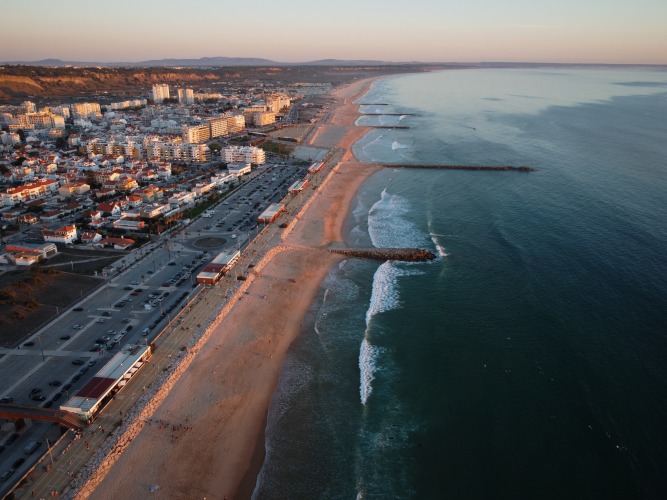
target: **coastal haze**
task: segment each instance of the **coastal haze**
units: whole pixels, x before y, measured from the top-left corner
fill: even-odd
[[[5,23],[3,34],[9,39],[22,42],[0,47],[0,61],[30,61],[53,58],[71,61],[142,61],[169,58],[195,58],[217,56],[251,57],[289,62],[304,62],[324,59],[444,62],[506,61],[580,63],[667,64],[667,42],[664,27],[667,5],[660,0],[641,0],[634,2],[590,0],[549,4],[511,0],[500,3],[489,0],[477,0],[457,3],[419,0],[408,5],[394,4],[373,0],[361,2],[342,0],[334,6],[289,0],[277,4],[264,0],[257,2],[249,10],[242,2],[220,5],[212,0],[198,0],[185,5],[175,0],[165,0],[157,4],[119,0],[111,6],[98,3],[67,2],[62,5],[44,0],[12,4],[7,17],[18,21]],[[29,25],[30,37],[24,34]]]
[[[295,2],[221,5],[212,1],[141,3],[120,0],[111,7],[80,2],[12,4],[3,34],[22,43],[0,46],[0,168],[3,172],[0,283],[0,415],[0,493],[26,498],[62,495],[68,498],[436,498],[661,498],[667,488],[666,394],[667,212],[667,145],[667,3],[658,1],[560,3],[552,6],[482,0],[456,5],[420,0],[405,7],[373,1],[320,6]],[[73,404],[123,352],[147,352],[91,410]],[[49,239],[58,242],[45,261],[28,254]],[[36,411],[70,428],[32,420]]]

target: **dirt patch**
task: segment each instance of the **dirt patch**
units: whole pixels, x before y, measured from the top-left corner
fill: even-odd
[[[310,124],[304,124],[291,127],[286,127],[269,133],[269,137],[276,138],[286,137],[296,139],[302,139],[311,126]]]
[[[193,244],[196,248],[206,249],[211,248],[216,248],[223,245],[228,242],[225,238],[217,237],[203,237],[205,238],[200,238],[194,241]]]
[[[41,264],[43,268],[53,269],[91,276],[96,274],[100,275],[105,267],[113,265],[117,261],[125,256],[129,252],[118,250],[90,249],[72,248],[58,247],[58,254],[50,258],[45,262]]]
[[[52,319],[65,309],[86,295],[101,283],[100,279],[63,272],[52,269],[35,268],[5,273],[0,277],[0,347],[10,347],[27,337],[30,333]]]

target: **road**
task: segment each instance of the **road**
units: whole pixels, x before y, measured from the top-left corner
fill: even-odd
[[[0,349],[0,397],[12,398],[12,404],[57,407],[87,383],[102,366],[126,344],[152,341],[200,289],[196,287],[196,273],[219,252],[232,247],[244,250],[262,229],[256,223],[257,216],[272,202],[282,200],[292,182],[305,176],[307,167],[282,164],[260,167],[244,179],[239,188],[214,207],[215,214],[210,217],[199,217],[184,227],[175,235],[165,235],[159,240],[126,255],[115,264],[123,272],[105,280],[103,285],[28,338],[16,349]],[[19,437],[0,457],[0,475],[11,469],[26,443],[36,435],[44,442],[43,436],[52,425],[28,422],[26,429],[19,432]],[[40,454],[36,453],[1,484],[0,489],[18,478]],[[206,238],[215,238],[211,247],[201,245]],[[0,440],[8,439],[11,432],[0,433]],[[121,336],[116,344],[112,340]],[[148,328],[147,336],[141,335]]]

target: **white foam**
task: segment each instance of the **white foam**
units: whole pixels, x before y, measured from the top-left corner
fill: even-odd
[[[367,330],[370,325],[371,320],[376,314],[397,308],[399,304],[399,300],[398,291],[396,285],[396,277],[401,274],[401,270],[395,267],[390,260],[379,266],[374,275],[370,304],[366,314],[366,322]]]
[[[413,222],[409,221],[405,216],[410,213],[410,205],[408,201],[399,195],[388,193],[386,187],[382,192],[380,200],[375,203],[369,212],[368,221],[368,230],[371,241],[375,247],[382,248],[421,247],[424,243],[426,235],[420,232]]]
[[[437,235],[431,233],[431,238],[436,247],[438,254],[442,257],[447,257],[448,255],[446,252],[445,248],[440,245],[437,239]]]
[[[392,144],[392,150],[402,149],[406,149],[410,147],[409,145],[399,143],[398,141],[394,141]]]
[[[366,337],[362,342],[359,357],[360,379],[360,397],[362,405],[366,405],[369,398],[372,392],[372,382],[374,379],[374,375],[376,368],[376,360],[379,350],[377,347],[371,345]]]
[[[325,304],[328,297],[331,291],[328,287],[325,291],[323,298],[323,300],[322,304]],[[317,331],[317,328],[316,329]]]

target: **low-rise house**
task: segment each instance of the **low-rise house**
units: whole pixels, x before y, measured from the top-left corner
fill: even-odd
[[[95,194],[98,198],[102,198],[114,196],[117,194],[117,190],[115,189],[115,185],[111,187],[99,189],[95,192]]]
[[[131,217],[123,217],[111,223],[114,228],[129,231],[141,231],[145,229],[146,223],[140,219]]]
[[[135,208],[140,206],[142,203],[142,197],[134,194],[126,196],[126,200],[128,204],[131,208]]]
[[[134,243],[132,239],[109,237],[111,238],[105,238],[93,244],[96,247],[102,248],[109,247],[113,247],[114,249],[125,250],[132,246]]]
[[[36,244],[15,243],[9,244],[6,245],[6,251],[16,254],[30,254],[38,256],[41,259],[45,259],[57,254],[57,249],[56,245],[52,243]]]
[[[146,205],[142,207],[141,214],[141,218],[155,218],[169,211],[172,208],[167,204],[164,205],[160,204],[152,204],[150,205]]]
[[[46,242],[68,244],[72,243],[78,238],[76,226],[70,225],[66,225],[61,227],[54,230],[47,228],[42,228],[42,235],[45,241]]]
[[[188,204],[193,204],[195,201],[195,194],[191,192],[176,192],[168,199],[169,203],[174,206],[178,206]]]
[[[86,183],[81,182],[77,183],[66,184],[58,188],[58,192],[61,196],[66,197],[72,197],[76,195],[80,195],[90,191],[90,186]]]
[[[81,242],[84,244],[91,244],[96,243],[102,240],[102,235],[96,232],[83,232],[81,236]]]
[[[42,213],[39,217],[41,221],[46,222],[54,221],[64,214],[61,210],[57,209],[53,209],[55,210],[49,210]]]
[[[114,216],[117,216],[121,214],[121,207],[119,203],[115,202],[106,202],[102,203],[98,203],[97,210],[103,213],[109,213]]]

